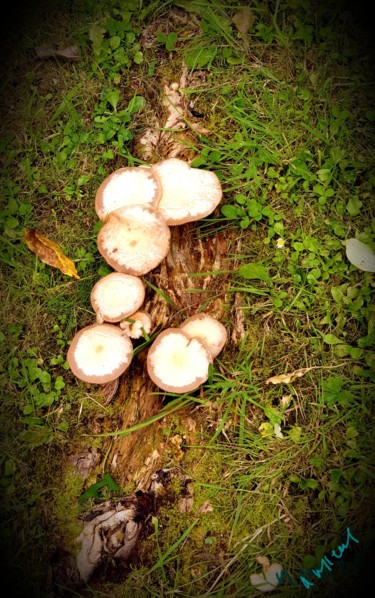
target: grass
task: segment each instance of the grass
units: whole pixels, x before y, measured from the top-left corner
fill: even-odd
[[[96,188],[109,172],[125,164],[141,164],[136,140],[160,109],[162,83],[179,78],[183,64],[202,78],[188,97],[209,133],[186,142],[195,166],[216,171],[224,190],[222,209],[199,224],[194,233],[205,239],[221,233],[236,240],[236,251],[226,257],[231,284],[224,324],[233,331],[232,315],[240,313],[244,334],[223,351],[199,397],[172,398],[165,410],[151,419],[162,422],[171,465],[179,463],[195,483],[192,512],[178,512],[179,488],[150,524],[136,563],[126,579],[90,585],[81,595],[146,596],[257,596],[249,575],[262,570],[256,559],[259,554],[281,564],[291,577],[272,595],[301,596],[307,592],[301,577],[314,584],[308,590],[310,596],[338,595],[351,585],[354,596],[362,579],[367,579],[368,556],[374,541],[373,397],[374,393],[374,275],[354,268],[345,257],[345,238],[356,237],[375,249],[374,204],[374,90],[370,74],[373,49],[365,13],[353,6],[297,0],[254,3],[246,44],[230,20],[240,7],[238,1],[184,2],[92,2],[84,0],[71,4],[63,1],[46,3],[26,14],[29,24],[10,31],[4,42],[9,58],[2,75],[2,210],[1,214],[2,318],[0,341],[3,399],[1,405],[1,469],[3,546],[15,595],[51,596],[48,562],[56,550],[73,548],[79,495],[105,473],[98,471],[84,486],[74,478],[68,456],[81,449],[89,435],[94,445],[106,451],[108,438],[117,433],[117,404],[104,407],[100,396],[84,388],[71,376],[64,358],[74,331],[93,321],[89,293],[97,278],[109,271],[96,249],[97,221],[93,205]],[[75,263],[80,277],[78,284],[42,262],[22,242],[24,228],[35,228],[56,241]],[[34,47],[46,43],[60,47],[76,44],[82,54],[78,63],[36,59]],[[173,448],[172,438],[189,436],[178,413],[189,408],[199,424],[193,441],[184,446],[182,461]],[[348,527],[356,539],[320,578],[316,573],[325,557],[345,541]],[[158,17],[160,32],[146,48],[141,45],[141,32]],[[307,368],[306,373],[285,383],[270,384],[267,379]],[[188,20],[173,21],[167,12],[176,7],[190,11]],[[97,422],[105,418],[104,433],[97,435]],[[171,299],[149,283],[167,302]],[[152,422],[134,425],[135,431]],[[212,509],[202,514],[204,504]]]

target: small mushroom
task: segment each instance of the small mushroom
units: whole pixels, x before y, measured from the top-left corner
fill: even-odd
[[[154,341],[149,350],[147,358],[147,368],[149,376],[156,385],[167,392],[182,393],[194,390],[207,380],[209,366],[212,362],[212,356],[206,343],[199,338],[191,338],[184,332],[177,328],[169,328],[162,332]]]
[[[120,323],[120,327],[127,333],[130,338],[137,339],[143,336],[145,332],[148,336],[151,331],[152,323],[150,315],[146,311],[140,310],[128,316],[128,320],[129,321],[125,320]]]
[[[95,199],[95,209],[99,219],[105,221],[109,213],[126,205],[152,205],[157,203],[161,195],[161,188],[158,176],[148,167],[141,167],[127,167],[118,169],[108,176],[101,184],[97,191]]]
[[[113,380],[120,376],[129,366],[131,362],[133,354],[133,348],[131,340],[119,327],[112,324],[94,324],[81,329],[74,337],[67,354],[67,360],[72,371],[75,376],[85,382],[99,384],[104,384]]]
[[[140,276],[147,273],[161,263],[168,253],[170,245],[170,230],[163,216],[150,206],[140,205],[133,205],[120,208],[110,213],[106,222],[99,232],[97,240],[98,250],[110,266],[119,272]]]
[[[105,322],[118,322],[134,313],[143,304],[145,297],[145,289],[144,284],[141,279],[135,276],[118,272],[114,272],[105,276],[98,280],[92,289],[90,297],[92,306],[97,315],[97,323]]]
[[[157,205],[157,209],[164,217],[168,225],[179,225],[206,217],[215,209],[222,199],[222,190],[220,182],[215,173],[201,169],[191,167],[185,162],[177,158],[171,158],[158,162],[152,166],[151,171],[158,175],[161,183],[161,197]]]
[[[223,324],[213,317],[204,313],[200,313],[186,319],[181,325],[180,329],[193,338],[201,338],[208,346],[211,352],[213,359],[222,351],[227,339],[227,332]]]

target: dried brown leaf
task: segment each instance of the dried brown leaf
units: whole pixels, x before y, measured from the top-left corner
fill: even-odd
[[[198,512],[200,514],[206,514],[213,511],[214,510],[212,505],[210,501],[208,500],[207,500],[199,507]]]
[[[39,257],[41,261],[49,265],[49,266],[58,268],[61,272],[67,275],[78,279],[80,278],[77,272],[73,261],[66,257],[58,245],[58,244],[32,229],[26,229],[24,236],[25,241],[29,249]]]
[[[232,20],[234,24],[242,36],[246,36],[252,25],[254,20],[254,16],[250,8],[246,6],[242,6],[239,10],[234,16]]]
[[[316,368],[310,367],[308,368],[303,368],[292,372],[288,374],[283,374],[276,376],[271,377],[266,380],[266,385],[271,383],[275,385],[283,383],[287,384],[293,382],[297,378],[301,377],[311,370]]]
[[[38,57],[44,59],[52,57],[61,57],[68,61],[76,62],[80,60],[81,56],[79,50],[76,46],[69,46],[63,49],[58,49],[54,48],[48,44],[43,44],[43,45],[36,47],[35,50]]]

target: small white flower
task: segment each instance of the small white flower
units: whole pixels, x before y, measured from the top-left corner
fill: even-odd
[[[278,249],[283,248],[285,245],[285,240],[282,238],[278,238],[276,242],[276,245]]]

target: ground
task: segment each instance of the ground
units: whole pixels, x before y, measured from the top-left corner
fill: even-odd
[[[284,576],[273,596],[353,596],[368,586],[374,533],[373,439],[374,339],[373,269],[358,269],[347,256],[346,239],[355,238],[375,250],[373,151],[374,130],[373,43],[366,12],[357,4],[300,0],[240,4],[237,0],[197,2],[46,1],[7,13],[9,26],[2,39],[6,59],[2,66],[2,94],[1,334],[3,400],[1,406],[2,562],[15,596],[261,596],[251,581],[266,562],[282,564]],[[174,156],[195,167],[215,172],[222,185],[223,199],[213,213],[199,221],[172,227],[171,251],[162,263],[142,278],[146,288],[145,308],[153,317],[151,337],[134,342],[134,358],[127,372],[110,386],[88,385],[73,377],[65,358],[74,333],[95,321],[89,294],[97,279],[112,271],[97,251],[96,239],[101,226],[94,209],[96,190],[108,174],[123,166],[149,165]],[[226,327],[228,340],[201,388],[182,396],[161,392],[147,376],[146,359],[151,342],[161,331],[202,310],[215,317]],[[103,557],[84,583],[77,573],[78,537],[96,514],[124,507],[132,510],[131,525],[137,524],[137,543],[124,560]],[[75,263],[76,278],[42,261],[24,242],[25,230],[36,230],[54,243]],[[106,544],[121,545],[123,529],[114,526]]]

